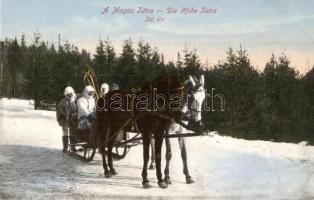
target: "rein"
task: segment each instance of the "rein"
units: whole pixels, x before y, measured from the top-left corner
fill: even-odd
[[[139,118],[140,118],[148,114],[149,113],[141,113],[141,114],[134,118],[134,117],[128,119],[122,126],[122,127],[118,128],[120,129],[116,131],[110,138],[106,138],[106,142],[98,146],[98,147],[102,147],[106,145],[107,144],[119,134],[123,129],[124,127],[125,129],[125,125],[126,127],[130,122],[135,121]],[[138,133],[139,132],[138,129],[137,124],[135,128],[136,130],[137,128],[136,132]]]
[[[163,114],[159,112],[148,112],[148,111],[138,114],[140,115],[135,116],[134,109],[134,98],[132,98],[131,101],[131,117],[118,129],[110,138],[106,138],[106,142],[100,145],[100,147],[102,147],[104,146],[117,136],[129,123],[133,122],[134,124],[135,131],[138,133],[140,132],[137,123],[137,119],[138,119],[145,116],[145,115],[150,114],[157,116],[161,118],[169,120],[173,123],[177,123],[186,128],[188,127],[184,124],[184,123],[176,121],[174,118],[168,115]],[[184,85],[180,87],[171,89],[168,89],[168,91],[171,90],[175,90],[175,91],[179,90],[179,91],[184,89]]]
[[[160,113],[155,112],[151,113],[151,114],[159,117],[162,118],[169,120],[173,123],[176,123],[180,125],[185,128],[185,129],[190,130],[190,127],[189,127],[181,121],[178,121],[174,119],[174,118],[167,115]]]
[[[189,109],[189,111],[198,112],[203,112],[195,109],[194,109]]]
[[[170,91],[178,91],[176,90],[181,91],[179,90],[184,90],[184,86],[181,86],[181,87],[170,89],[167,90]]]
[[[99,147],[103,147],[106,145],[118,135],[125,127],[131,123],[133,123],[135,131],[139,134],[140,132],[137,124],[137,120],[147,115],[147,114],[151,114],[164,119],[168,120],[173,123],[177,123],[183,127],[189,129],[187,125],[180,121],[176,121],[174,117],[158,112],[152,112],[148,111],[144,112],[141,113],[136,116],[134,107],[135,102],[134,98],[131,98],[131,107],[130,118],[126,120],[120,128],[112,135],[108,138],[108,134],[106,134],[107,136],[106,140],[103,144],[99,145],[95,145]],[[94,72],[90,69],[85,73],[84,80],[85,84],[87,82],[95,88],[97,88],[96,90],[98,93],[97,81]],[[186,88],[184,88],[184,85],[180,84],[182,85],[176,88],[168,88],[163,90],[172,91],[180,91],[182,95],[182,91]],[[152,92],[152,86],[151,84],[150,89]],[[108,129],[104,129],[103,131],[108,131]],[[147,92],[148,91],[144,92],[147,93]],[[96,134],[98,134],[97,131]],[[162,90],[164,89],[159,89]]]

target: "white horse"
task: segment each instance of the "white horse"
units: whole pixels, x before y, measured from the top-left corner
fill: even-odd
[[[199,80],[190,76],[189,79],[184,82],[185,90],[185,94],[187,97],[186,105],[184,107],[182,111],[188,116],[189,120],[185,119],[186,121],[183,120],[183,123],[191,127],[198,128],[202,127],[202,119],[201,114],[202,108],[202,104],[205,98],[204,79],[204,75],[202,75]],[[186,178],[186,183],[189,184],[193,183],[194,181],[189,173],[187,162],[187,156],[185,142],[185,137],[178,137],[179,146],[181,151],[181,156],[183,163],[183,172]],[[169,172],[169,166],[170,160],[172,156],[170,139],[165,137],[166,147],[166,164],[164,172],[166,177],[164,179],[167,184],[172,184],[170,179]],[[185,128],[176,123],[173,123],[166,132],[166,135],[170,133],[177,134],[189,132]],[[152,150],[151,163],[149,168],[152,169],[154,168],[155,155],[154,150],[154,144],[152,139]]]

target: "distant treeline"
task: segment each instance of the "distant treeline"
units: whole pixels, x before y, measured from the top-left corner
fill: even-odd
[[[105,40],[100,40],[93,57],[85,50],[79,51],[77,47],[67,42],[58,46],[41,40],[40,34],[36,33],[31,44],[26,44],[24,35],[19,39],[6,39],[0,42],[0,97],[35,99],[35,109],[42,109],[44,105],[54,102],[61,96],[65,87],[71,85],[77,92],[81,92],[84,87],[83,77],[87,64],[95,70],[99,83],[106,82],[110,84],[115,83],[119,85],[121,90],[129,90],[147,84],[159,75],[166,73],[175,75],[183,81],[190,75],[200,76],[200,74],[205,74],[205,87],[209,92],[213,88],[219,93],[224,95],[226,103],[224,112],[219,111],[220,101],[215,101],[214,111],[203,113],[203,120],[207,128],[217,131],[222,134],[240,138],[269,140],[291,142],[298,142],[304,140],[314,143],[314,68],[305,75],[301,77],[296,70],[290,66],[288,58],[283,54],[278,57],[272,56],[266,64],[263,72],[259,72],[251,64],[246,50],[241,48],[236,51],[228,49],[225,61],[210,68],[204,67],[201,63],[196,51],[186,49],[178,53],[176,62],[165,63],[162,54],[148,43],[141,41],[134,45],[131,39],[125,40],[122,46],[122,53],[117,55],[109,39]]]

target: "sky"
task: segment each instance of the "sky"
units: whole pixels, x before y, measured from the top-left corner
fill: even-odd
[[[253,66],[261,71],[273,52],[278,58],[283,53],[288,56],[292,64],[302,75],[314,65],[314,1],[304,0],[202,0],[195,1],[191,0],[92,0],[88,1],[80,0],[0,0],[1,10],[0,27],[1,39],[19,37],[25,33],[28,43],[32,42],[33,33],[38,32],[42,35],[42,39],[57,44],[59,33],[61,37],[61,42],[69,41],[77,46],[88,50],[93,54],[100,39],[110,39],[116,51],[120,53],[122,44],[124,40],[131,38],[135,46],[138,41],[143,40],[158,48],[159,52],[163,54],[166,61],[175,61],[178,53],[185,49],[196,49],[203,64],[211,66],[225,60],[227,48],[239,49],[240,45],[247,50]],[[115,7],[122,9],[134,9],[134,14],[111,14]],[[185,15],[179,12],[184,8],[198,9],[198,13]],[[136,13],[139,7],[144,7],[155,10],[151,13]],[[214,9],[216,13],[200,13],[203,7]],[[178,9],[177,13],[171,14],[167,13],[167,8]],[[145,22],[147,17],[154,17],[155,22]],[[109,13],[102,14],[103,9],[109,6]],[[164,22],[157,22],[157,17],[164,18]],[[159,13],[158,10],[165,10]]]

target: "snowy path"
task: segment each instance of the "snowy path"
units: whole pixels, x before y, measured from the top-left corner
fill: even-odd
[[[308,146],[303,143],[298,144],[276,143],[260,141],[248,141],[215,135],[214,137],[196,137],[187,139],[187,147],[190,173],[196,182],[191,185],[185,184],[185,178],[182,172],[182,166],[177,140],[172,138],[173,153],[170,171],[173,184],[166,189],[160,189],[157,185],[154,170],[149,172],[149,177],[154,187],[147,190],[141,188],[142,146],[133,147],[124,159],[114,163],[119,174],[111,179],[104,178],[101,162],[101,156],[97,154],[94,162],[86,164],[61,153],[61,130],[56,121],[54,112],[46,111],[34,111],[27,100],[15,100],[1,99],[0,107],[0,199],[12,198],[17,199],[88,199],[93,198],[104,199],[143,199],[149,197],[153,199],[166,199],[170,197],[178,199],[314,199],[314,147]]]

